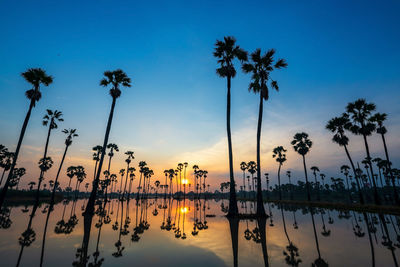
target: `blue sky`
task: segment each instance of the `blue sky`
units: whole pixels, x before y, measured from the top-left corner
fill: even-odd
[[[216,1],[158,1],[138,3],[131,1],[8,1],[0,0],[0,92],[2,96],[0,108],[0,142],[13,149],[28,105],[23,92],[30,88],[19,74],[30,67],[41,67],[54,77],[54,83],[48,88],[43,88],[43,97],[33,113],[24,143],[20,165],[32,168],[24,178],[26,183],[37,176],[38,170],[34,165],[40,157],[45,140],[46,131],[40,122],[46,108],[62,110],[66,120],[59,128],[77,128],[80,135],[71,149],[70,164],[83,163],[88,170],[92,168],[90,148],[102,142],[111,100],[106,90],[98,85],[103,71],[121,68],[132,78],[132,87],[123,91],[117,105],[110,141],[118,144],[122,150],[134,150],[138,160],[145,160],[157,170],[173,167],[177,162],[184,161],[209,169],[212,185],[227,179],[225,116],[226,82],[215,75],[216,61],[212,55],[214,42],[226,35],[235,35],[239,45],[250,52],[259,47],[264,50],[276,48],[278,57],[287,58],[290,67],[272,74],[280,85],[280,92],[272,94],[265,106],[262,141],[263,169],[274,174],[277,167],[270,156],[273,146],[283,145],[289,149],[287,167],[296,172],[300,165],[300,160],[290,149],[290,139],[297,131],[307,131],[314,142],[309,164],[323,167],[328,176],[337,175],[337,165],[347,163],[340,148],[331,143],[329,134],[323,129],[326,121],[344,111],[345,104],[362,96],[377,104],[379,111],[388,113],[388,140],[393,161],[398,167],[400,162],[400,142],[398,136],[400,129],[400,74],[400,49],[399,20],[400,2],[396,1]],[[258,98],[246,90],[250,79],[239,71],[233,82],[232,109],[232,125],[236,166],[242,161],[254,160]],[[53,157],[57,160],[63,147],[63,136],[57,131],[51,142]],[[352,137],[351,150],[360,161],[364,157],[362,143],[356,137]],[[374,155],[382,157],[380,140],[375,136],[371,138]],[[114,169],[122,168],[123,154],[119,154]]]

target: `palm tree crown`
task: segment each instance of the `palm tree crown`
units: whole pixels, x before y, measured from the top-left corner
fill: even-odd
[[[120,69],[118,69],[114,71],[105,71],[104,74],[105,78],[104,78],[100,81],[100,85],[106,87],[111,84],[113,86],[110,90],[110,94],[113,98],[117,98],[120,97],[121,93],[120,88],[119,90],[120,85],[124,86],[125,87],[131,87],[131,79],[127,76],[125,72]]]
[[[24,79],[29,83],[33,85],[33,88],[25,92],[26,97],[30,100],[33,101],[33,105],[35,106],[35,102],[39,101],[41,97],[41,93],[39,89],[41,84],[42,84],[46,86],[50,85],[53,81],[53,77],[46,74],[46,72],[40,68],[31,68],[21,74]]]
[[[236,44],[236,39],[233,37],[227,36],[229,37],[224,37],[224,41],[217,40],[215,44],[214,57],[218,58],[218,63],[221,66],[216,70],[217,74],[221,77],[235,77],[236,71],[233,65],[233,61],[235,58],[241,61],[247,61],[247,52],[241,48]]]
[[[307,154],[312,146],[312,141],[308,138],[308,134],[303,132],[301,133],[296,133],[293,138],[293,140],[291,143],[293,146],[294,150],[303,156]]]
[[[334,135],[332,139],[332,141],[340,145],[341,146],[347,146],[349,141],[348,137],[345,134],[345,129],[347,129],[351,127],[351,125],[348,114],[344,113],[341,117],[335,117],[328,121],[327,126],[326,124],[326,129],[331,131]]]
[[[47,114],[43,117],[42,125],[47,126],[50,122],[50,128],[53,129],[57,129],[58,127],[56,121],[64,121],[62,117],[62,112],[57,110],[53,111],[48,109],[46,110]]]
[[[359,99],[354,102],[349,103],[346,108],[346,110],[349,115],[351,120],[352,120],[352,124],[346,124],[346,129],[350,130],[353,134],[369,136],[376,130],[376,126],[372,119],[372,113],[376,108],[375,104],[371,103],[367,103],[365,99]]]
[[[284,146],[278,146],[273,149],[273,153],[272,157],[275,158],[278,163],[283,164],[286,160],[286,156],[285,152],[287,152],[287,150],[282,147]]]
[[[253,91],[255,93],[261,92],[262,96],[264,100],[268,100],[269,98],[268,82],[270,78],[270,74],[274,69],[278,69],[287,67],[287,63],[284,59],[280,59],[274,62],[274,58],[275,50],[273,49],[268,50],[264,55],[261,55],[261,49],[256,49],[250,56],[252,63],[243,63],[242,68],[245,73],[252,73],[252,81],[249,85],[249,91]],[[271,79],[270,87],[278,91],[279,87],[277,81]]]

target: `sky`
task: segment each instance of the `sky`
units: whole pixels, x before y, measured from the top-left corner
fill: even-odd
[[[329,177],[339,177],[339,166],[348,163],[342,148],[332,143],[330,133],[325,130],[325,124],[331,118],[344,112],[347,103],[360,98],[376,103],[379,112],[388,113],[387,138],[391,159],[395,166],[400,166],[400,91],[400,66],[399,1],[154,1],[115,1],[108,0],[86,1],[18,1],[0,0],[0,142],[13,151],[29,104],[23,93],[31,88],[19,74],[29,68],[40,67],[55,78],[52,85],[42,88],[42,98],[33,111],[23,144],[18,166],[27,168],[27,174],[22,178],[21,186],[37,180],[39,173],[37,162],[42,156],[47,131],[40,123],[46,109],[62,110],[65,120],[51,136],[49,154],[56,164],[46,175],[46,181],[53,179],[64,148],[64,136],[60,131],[65,128],[76,128],[79,135],[70,148],[60,181],[63,187],[67,182],[64,170],[71,165],[83,165],[89,174],[87,180],[92,181],[93,164],[91,147],[102,144],[111,102],[107,89],[98,85],[104,70],[123,69],[132,80],[132,87],[124,89],[117,103],[109,142],[115,143],[121,148],[113,160],[112,172],[116,173],[125,166],[123,152],[130,150],[135,152],[135,164],[144,159],[155,172],[155,179],[162,179],[164,169],[174,168],[180,161],[198,165],[209,172],[208,183],[215,189],[228,178],[226,127],[226,81],[216,75],[217,62],[212,53],[216,39],[234,35],[239,45],[250,53],[259,47],[264,51],[275,47],[277,58],[285,58],[289,65],[287,69],[274,71],[271,76],[280,83],[280,92],[272,92],[264,107],[261,150],[262,154],[262,171],[270,173],[272,184],[276,182],[277,163],[272,159],[272,149],[280,144],[288,150],[283,172],[290,169],[294,174],[294,181],[304,180],[301,158],[293,150],[290,143],[295,132],[307,132],[314,144],[307,158],[308,167],[317,166]],[[234,165],[237,179],[241,177],[240,162],[255,160],[258,96],[247,90],[251,78],[240,71],[240,64],[236,62],[238,73],[232,83],[232,122]],[[357,162],[366,157],[361,137],[350,135],[350,151]],[[373,157],[384,157],[381,139],[375,134],[369,138]]]

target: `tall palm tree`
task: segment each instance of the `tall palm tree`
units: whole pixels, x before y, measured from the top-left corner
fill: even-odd
[[[387,163],[388,163],[386,167],[389,173],[391,178],[394,195],[395,201],[397,205],[400,205],[400,200],[397,191],[394,176],[391,167],[388,151],[386,143],[385,134],[387,133],[387,129],[386,128],[383,124],[387,117],[387,114],[383,113],[377,113],[370,119],[378,125],[377,130],[376,128],[377,133],[381,135],[384,147],[386,159]]]
[[[95,162],[94,174],[93,179],[95,179],[97,171],[97,166],[100,159],[100,155],[102,150],[102,146],[98,145],[92,148],[93,153],[94,151],[93,155],[93,159]]]
[[[49,158],[47,156],[48,148],[51,132],[53,129],[57,129],[58,128],[57,121],[63,121],[62,114],[62,112],[56,110],[54,111],[47,109],[47,113],[43,118],[42,124],[45,126],[48,126],[48,130],[46,142],[43,157],[43,159]],[[44,178],[44,174],[47,170],[45,171],[40,165],[41,170],[40,175],[39,177],[37,190],[36,195],[36,201],[40,200],[39,199],[39,192],[41,184]]]
[[[235,187],[234,173],[233,168],[233,156],[231,136],[230,116],[231,106],[231,79],[236,76],[236,71],[233,62],[236,59],[243,61],[247,60],[247,52],[242,49],[237,45],[234,37],[224,37],[224,41],[217,40],[215,44],[215,49],[213,54],[218,60],[219,66],[216,71],[218,76],[227,79],[227,110],[226,114],[227,124],[227,131],[228,147],[229,159],[230,181],[230,194],[229,209],[228,216],[238,215],[238,211]]]
[[[265,213],[262,196],[261,175],[261,157],[260,152],[261,134],[263,110],[263,102],[269,100],[269,87],[278,91],[279,89],[278,83],[270,78],[271,72],[275,69],[279,69],[287,67],[287,62],[283,59],[274,60],[275,50],[273,49],[268,50],[264,55],[261,55],[261,49],[257,49],[250,55],[251,62],[242,64],[242,68],[245,73],[252,73],[251,82],[249,85],[249,91],[253,91],[255,93],[259,93],[260,97],[259,108],[257,132],[257,214],[265,217]]]
[[[319,202],[320,199],[319,184],[318,185],[317,176],[317,172],[320,172],[319,168],[317,166],[313,166],[310,168],[313,172],[313,173],[315,180],[315,185],[317,189],[317,198]]]
[[[120,97],[121,93],[120,87],[131,87],[131,79],[120,69],[113,71],[105,71],[104,74],[105,78],[100,81],[100,85],[106,87],[110,85],[112,86],[109,92],[112,98],[112,103],[106,130],[105,135],[97,171],[96,176],[93,182],[92,191],[89,198],[85,212],[85,214],[92,215],[94,214],[94,208],[95,200],[97,195],[97,191],[99,184],[100,176],[105,154],[106,146],[107,146],[113,117],[116,100]]]
[[[0,194],[0,210],[3,205],[4,201],[9,185],[11,179],[13,175],[14,169],[16,165],[20,150],[25,133],[30,117],[32,110],[35,106],[36,102],[40,101],[41,95],[40,89],[41,85],[48,86],[53,82],[53,77],[47,75],[45,71],[39,68],[31,68],[21,74],[24,79],[33,86],[31,89],[25,92],[26,97],[30,100],[30,104],[20,133],[17,145],[12,162],[8,176],[4,186]]]
[[[308,134],[304,132],[300,133],[295,134],[291,143],[292,144],[295,151],[302,156],[304,169],[306,182],[307,196],[308,201],[312,200],[311,199],[310,193],[310,189],[306,165],[305,156],[309,151],[312,146],[312,141],[308,138]]]
[[[65,129],[61,132],[66,133],[67,137],[65,141],[65,147],[62,159],[61,160],[53,186],[52,191],[50,203],[48,210],[47,215],[45,226],[43,234],[42,244],[41,259],[41,264],[43,261],[44,251],[45,245],[46,235],[48,223],[49,218],[54,206],[55,193],[59,184],[58,180],[66,155],[67,151],[69,147],[72,143],[73,138],[78,136],[78,134],[76,134],[76,129]],[[75,174],[75,168],[74,170],[73,174],[74,172]]]
[[[348,114],[344,113],[343,115],[339,117],[335,117],[328,121],[326,125],[326,129],[330,131],[334,134],[332,140],[333,142],[338,144],[338,145],[343,147],[350,163],[351,167],[353,171],[354,178],[355,178],[359,195],[360,203],[364,205],[364,200],[361,189],[360,182],[360,177],[359,177],[354,164],[347,147],[348,145],[349,139],[345,134],[345,129],[348,128],[348,127],[350,123],[349,119]]]
[[[281,185],[280,174],[281,168],[283,164],[286,160],[286,156],[285,152],[287,152],[287,150],[282,147],[284,146],[278,146],[273,149],[273,153],[272,157],[275,158],[277,159],[275,160],[279,163],[278,172],[278,180],[279,196],[279,200],[282,200]]]
[[[125,184],[122,197],[122,202],[123,200],[125,195],[127,184],[129,174],[134,171],[134,168],[130,168],[130,164],[131,162],[134,158],[134,152],[130,151],[125,152],[125,154],[126,156],[127,154],[127,159],[124,161],[127,163]],[[122,184],[122,179],[121,182]],[[129,199],[129,196],[128,197]]]
[[[248,168],[248,166],[246,162],[241,162],[240,167],[240,168],[243,172],[243,187],[244,191],[246,191],[245,176],[245,172]]]
[[[349,184],[349,178],[348,180],[349,172],[350,167],[347,165],[342,165],[340,168],[341,173],[343,173],[344,174],[346,179],[347,189],[349,193],[349,198],[350,202],[352,202],[351,191]]]
[[[111,162],[112,158],[114,155],[114,151],[117,152],[119,152],[119,149],[117,145],[112,143],[109,143],[107,146],[108,150],[109,148],[110,150],[108,154],[109,157],[108,170],[110,173]]]
[[[372,160],[369,149],[367,138],[369,136],[375,131],[376,127],[375,123],[372,119],[372,112],[374,112],[376,108],[375,104],[371,103],[367,103],[365,99],[359,99],[354,102],[349,103],[346,108],[346,110],[350,117],[352,124],[346,124],[346,129],[350,130],[354,134],[363,136],[364,143],[366,151],[367,159],[372,178],[374,178],[374,173],[372,164],[371,160]],[[380,206],[381,202],[376,186],[375,179],[372,179],[374,190],[374,199],[376,204]]]

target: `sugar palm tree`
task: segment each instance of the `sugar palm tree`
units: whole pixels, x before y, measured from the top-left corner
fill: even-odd
[[[117,152],[119,152],[119,149],[117,145],[112,143],[109,143],[107,146],[108,150],[109,148],[110,150],[108,154],[109,157],[108,170],[110,173],[111,162],[112,158],[114,155],[114,151]]]
[[[349,127],[350,123],[349,119],[348,114],[344,113],[343,115],[339,117],[335,117],[328,121],[326,125],[326,129],[330,131],[334,134],[332,138],[332,141],[340,146],[344,148],[346,154],[352,168],[354,177],[355,178],[359,195],[360,203],[364,205],[364,199],[363,197],[359,180],[360,178],[357,173],[354,163],[350,154],[347,147],[348,145],[349,139],[345,134],[345,129]]]
[[[128,156],[127,157],[125,161],[127,163],[125,184],[122,197],[122,201],[123,201],[125,194],[127,185],[128,177],[131,172],[133,172],[134,168],[130,168],[130,164],[131,162],[134,158],[134,152],[130,151],[124,152],[126,153],[124,154]],[[122,179],[121,182],[122,184]]]
[[[385,134],[387,133],[387,129],[386,128],[383,124],[384,122],[387,118],[387,114],[383,113],[377,113],[370,119],[377,124],[377,130],[376,128],[377,133],[381,135],[383,143],[386,159],[387,163],[388,163],[386,167],[389,173],[391,178],[394,195],[395,201],[397,205],[400,205],[400,200],[397,191],[395,183],[394,175],[392,171],[389,156],[387,147],[386,143]]]
[[[236,59],[243,61],[247,60],[247,52],[242,49],[237,45],[234,37],[224,37],[224,41],[217,40],[215,44],[215,49],[213,54],[218,60],[219,66],[216,71],[219,77],[227,79],[227,110],[226,115],[228,147],[229,159],[230,181],[230,194],[229,209],[228,216],[238,215],[238,210],[236,196],[234,175],[233,166],[233,156],[231,136],[230,116],[231,106],[231,79],[236,76],[236,71],[233,62]]]
[[[2,177],[1,175],[0,186],[2,183],[3,179],[6,172],[10,170],[14,156],[14,153],[7,150],[7,148],[5,148],[4,150],[3,148],[2,157],[0,163],[0,167],[3,168]]]
[[[48,129],[46,141],[43,157],[42,159],[44,159],[48,158],[47,155],[49,143],[50,138],[52,130],[57,129],[58,127],[57,122],[59,121],[63,121],[62,114],[62,112],[57,110],[54,111],[47,109],[46,114],[43,118],[42,124],[45,126],[48,126]],[[44,179],[44,174],[48,169],[44,170],[39,164],[39,166],[41,170],[38,182],[38,185],[36,195],[36,201],[40,200],[39,199],[39,192],[41,184]]]
[[[319,168],[317,166],[313,166],[310,168],[313,172],[313,173],[315,180],[315,185],[317,189],[317,197],[318,201],[320,200],[319,185],[317,179],[317,172],[320,172]]]
[[[354,102],[349,103],[346,108],[347,113],[348,113],[351,120],[351,124],[346,124],[346,129],[350,130],[354,134],[363,136],[364,143],[366,151],[366,156],[371,174],[374,190],[374,199],[376,204],[380,206],[381,202],[377,189],[374,177],[374,173],[372,164],[371,160],[372,160],[367,139],[367,136],[369,136],[375,131],[376,127],[372,117],[372,112],[374,112],[376,108],[375,104],[371,103],[367,103],[365,99],[359,99]]]
[[[116,100],[120,97],[121,93],[120,87],[131,87],[131,79],[121,70],[120,69],[113,71],[105,71],[104,74],[105,78],[100,81],[100,85],[106,87],[111,85],[110,94],[112,98],[112,103],[110,112],[108,120],[103,144],[97,171],[96,176],[93,183],[92,191],[89,198],[85,212],[87,214],[92,216],[94,213],[94,208],[95,200],[97,195],[97,191],[99,184],[100,176],[105,154],[106,146],[107,146],[113,117]]]
[[[255,93],[259,93],[260,98],[259,105],[258,123],[257,130],[257,214],[265,217],[265,213],[262,196],[261,175],[261,157],[260,152],[261,134],[263,110],[263,102],[269,100],[269,88],[274,89],[278,92],[279,88],[278,83],[270,78],[271,72],[275,69],[279,69],[287,67],[287,62],[283,59],[274,60],[275,50],[273,49],[268,50],[264,55],[261,55],[261,49],[257,49],[250,55],[251,62],[245,63],[241,66],[245,73],[252,73],[251,82],[249,85],[249,91],[253,91]]]
[[[4,201],[14,169],[16,165],[22,143],[25,133],[30,117],[32,110],[35,106],[36,102],[40,101],[41,95],[40,89],[41,85],[48,86],[53,82],[53,78],[51,76],[47,75],[45,71],[39,68],[31,68],[21,74],[26,81],[32,85],[32,89],[25,92],[26,97],[29,99],[30,103],[19,137],[17,145],[11,165],[9,173],[6,181],[0,194],[0,210],[3,205]]]
[[[306,182],[307,196],[308,201],[312,200],[311,199],[310,192],[310,188],[308,180],[307,170],[306,165],[305,156],[309,151],[312,146],[312,141],[308,138],[308,134],[304,132],[300,133],[295,134],[291,143],[292,144],[295,151],[302,156],[304,169]]]
[[[41,258],[41,262],[43,262],[44,251],[45,245],[46,235],[48,223],[49,218],[52,211],[53,211],[55,195],[57,188],[59,184],[58,180],[68,149],[71,146],[73,138],[78,136],[78,134],[76,134],[76,129],[64,129],[62,132],[67,135],[67,137],[65,141],[65,147],[63,155],[59,166],[55,180],[53,184],[52,191],[50,203],[48,210],[47,215],[45,226],[43,234],[42,245]],[[75,175],[75,167],[72,167],[72,169],[69,169],[69,175],[73,174],[72,177]],[[35,182],[30,182],[33,183]]]
[[[95,179],[97,171],[97,166],[100,159],[100,155],[102,150],[102,146],[98,145],[92,148],[93,153],[94,151],[93,156],[93,160],[95,161],[94,174],[93,178]]]
[[[349,193],[349,198],[350,202],[352,201],[351,192],[348,179],[349,181],[348,175],[349,177],[349,171],[350,167],[347,165],[342,165],[340,168],[341,173],[343,173],[344,174],[346,179],[347,189]]]
[[[244,191],[246,191],[245,176],[245,172],[248,168],[248,166],[246,162],[241,162],[240,167],[240,168],[243,172],[243,187]]]
[[[279,196],[279,200],[282,200],[281,185],[280,174],[281,168],[283,164],[286,160],[286,156],[285,152],[287,152],[287,150],[282,147],[284,146],[278,146],[273,149],[273,153],[272,157],[275,158],[277,159],[275,160],[279,163],[278,172],[278,182]]]

